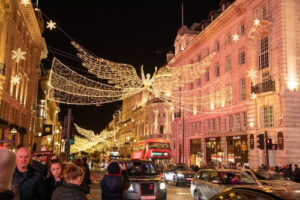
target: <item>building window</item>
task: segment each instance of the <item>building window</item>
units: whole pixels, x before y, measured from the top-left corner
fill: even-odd
[[[235,129],[236,131],[240,131],[241,129],[240,116],[239,112],[238,114],[235,115]]]
[[[216,129],[217,133],[219,133],[221,132],[221,119],[219,116],[217,119],[217,131]]]
[[[246,112],[242,112],[242,122],[243,120],[242,124],[243,122],[242,126],[242,130],[247,130],[247,113]]]
[[[216,119],[214,118],[210,121],[212,121],[212,133],[216,133]]]
[[[240,100],[245,100],[246,98],[246,86],[245,79],[244,78],[240,80]]]
[[[205,73],[205,81],[208,82],[209,80],[209,69],[208,67]]]
[[[260,42],[259,49],[259,55],[258,59],[259,63],[259,68],[260,70],[265,68],[269,67],[269,58],[268,41],[268,37],[263,38]]]
[[[193,90],[194,88],[194,83],[192,81],[190,84],[190,90]]]
[[[202,61],[201,60],[201,55],[198,55],[198,62]]]
[[[189,135],[192,136],[193,134],[193,123],[189,123]]]
[[[230,44],[231,42],[231,35],[232,34],[228,33],[225,38],[226,44]]]
[[[215,65],[215,77],[221,76],[220,75],[220,68],[218,64],[216,67]]]
[[[205,134],[208,134],[210,129],[210,120],[208,119],[206,120],[205,121]]]
[[[197,112],[201,112],[201,99],[199,99],[197,105]]]
[[[245,31],[244,24],[241,24],[239,27],[239,34],[240,36],[244,35]]]
[[[233,115],[229,115],[228,118],[228,132],[232,132],[233,130]]]
[[[273,127],[274,125],[274,119],[273,106],[264,106],[262,109],[262,117],[263,115],[262,120],[263,128]]]
[[[201,84],[201,78],[198,78],[197,81],[197,86],[200,86]]]
[[[205,52],[205,56],[208,56],[209,54],[209,48],[207,48]]]
[[[261,15],[262,19],[265,19],[267,15],[267,9],[266,5],[262,7],[261,10]]]
[[[239,53],[239,64],[244,64],[245,62],[245,51],[243,50],[242,49]]]
[[[214,49],[217,53],[218,52],[220,47],[219,42],[218,40],[215,44]]]
[[[226,71],[230,71],[232,67],[231,64],[231,57],[229,56],[227,57],[226,58]]]

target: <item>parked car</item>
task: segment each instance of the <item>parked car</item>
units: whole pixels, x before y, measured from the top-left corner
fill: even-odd
[[[122,165],[126,167],[126,171],[130,182],[130,186],[128,190],[124,192],[125,199],[133,199],[131,200],[139,199],[143,200],[148,199],[156,199],[165,200],[167,197],[167,193],[166,184],[161,178],[157,172],[152,161],[148,160],[132,159],[119,159],[118,162]]]
[[[279,197],[271,193],[266,192],[261,190],[251,188],[247,188],[238,187],[234,188],[229,188],[209,199],[212,200],[235,200],[239,199],[246,200],[282,200]]]
[[[197,173],[191,183],[190,191],[195,200],[208,199],[221,192],[228,188],[235,187],[244,187],[256,189],[263,189],[263,187],[251,176],[244,171],[239,170],[227,169],[200,169]]]
[[[271,171],[267,170],[254,171],[250,170],[243,170],[245,171],[249,174],[250,174],[261,182],[265,187],[269,187],[272,191],[275,194],[280,197],[284,199],[300,199],[300,184],[290,180],[290,179],[276,172]]]
[[[176,186],[180,184],[190,184],[193,179],[195,172],[184,164],[177,164],[173,165],[169,165],[163,174],[163,178],[166,182],[171,181]]]

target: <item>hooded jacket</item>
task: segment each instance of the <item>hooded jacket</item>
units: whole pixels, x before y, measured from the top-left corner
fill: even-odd
[[[124,188],[123,187],[123,176],[122,178],[121,174],[106,174],[100,183],[100,185],[102,192],[102,199],[109,200],[121,200],[123,195]]]

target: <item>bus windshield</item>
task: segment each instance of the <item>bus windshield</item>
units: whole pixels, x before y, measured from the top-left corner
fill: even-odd
[[[170,149],[170,144],[168,143],[148,143],[148,149]]]

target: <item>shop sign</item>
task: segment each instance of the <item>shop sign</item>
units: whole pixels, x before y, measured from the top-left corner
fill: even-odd
[[[233,140],[240,140],[241,138],[241,136],[233,136]]]
[[[238,160],[242,159],[241,156],[235,156],[235,159],[240,159]]]
[[[254,135],[252,134],[250,134],[250,149],[254,149]]]
[[[215,138],[209,138],[209,141],[215,141],[217,139]]]
[[[279,150],[283,150],[284,148],[284,141],[283,132],[278,132],[277,135],[278,144],[278,148]]]

